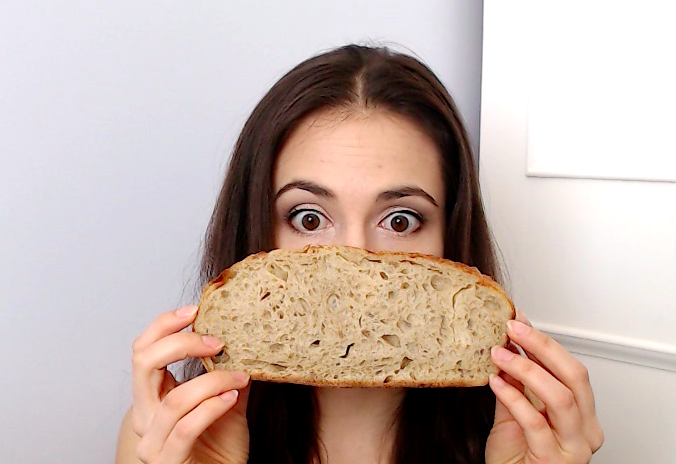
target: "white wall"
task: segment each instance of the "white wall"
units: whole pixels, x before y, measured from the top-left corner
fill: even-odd
[[[130,403],[129,366],[132,341],[157,314],[193,300],[192,286],[199,245],[231,146],[245,118],[266,89],[291,66],[322,49],[365,39],[393,41],[407,46],[423,57],[449,87],[467,121],[475,145],[478,140],[482,11],[478,0],[304,2],[154,1],[27,0],[0,3],[0,306],[3,326],[0,349],[3,354],[1,384],[0,462],[61,462],[75,464],[112,462],[119,421]]]
[[[544,2],[533,0],[489,0],[485,1],[481,135],[481,179],[489,217],[511,274],[511,294],[516,304],[530,316],[535,326],[551,333],[585,362],[591,374],[599,417],[606,433],[606,443],[592,461],[596,464],[674,462],[676,427],[676,288],[673,281],[676,274],[676,185],[673,134],[675,100],[672,59],[676,33],[664,24],[674,20],[675,6],[658,0],[608,3],[602,0],[565,0]]]

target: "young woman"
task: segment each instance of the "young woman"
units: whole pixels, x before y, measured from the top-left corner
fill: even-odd
[[[383,49],[351,45],[309,59],[285,75],[259,103],[241,133],[208,229],[202,269],[203,284],[250,253],[277,248],[300,248],[308,244],[344,244],[373,250],[422,252],[466,263],[500,279],[480,196],[477,175],[466,134],[450,95],[430,70],[415,59]],[[586,369],[560,345],[530,326],[523,315],[509,326],[509,337],[527,353],[525,357],[503,348],[493,349],[493,359],[502,371],[487,387],[434,389],[342,389],[253,382],[242,372],[211,372],[178,384],[165,366],[188,357],[212,356],[222,348],[220,341],[181,330],[191,324],[197,308],[187,307],[161,315],[138,337],[133,346],[133,404],[121,427],[116,463],[189,464],[234,463],[336,464],[417,463],[587,463],[603,441]],[[524,393],[524,386],[537,397]]]

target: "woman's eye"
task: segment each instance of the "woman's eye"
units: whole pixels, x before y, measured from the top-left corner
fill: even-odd
[[[323,214],[314,210],[298,210],[290,212],[288,220],[290,224],[298,231],[309,232],[315,231],[325,227],[327,220]]]
[[[417,231],[422,226],[422,218],[419,216],[411,212],[402,212],[400,211],[392,213],[385,218],[381,223],[386,229],[393,231],[399,234],[410,233]]]

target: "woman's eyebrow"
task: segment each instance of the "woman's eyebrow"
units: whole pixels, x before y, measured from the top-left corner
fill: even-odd
[[[284,193],[290,190],[295,189],[299,189],[307,191],[315,195],[331,199],[335,199],[335,194],[329,190],[313,182],[309,181],[300,180],[291,182],[285,185],[276,193],[275,197],[275,201]]]
[[[384,201],[391,200],[411,196],[417,196],[421,197],[425,199],[437,207],[439,206],[435,199],[432,196],[422,189],[417,187],[404,186],[404,187],[388,190],[383,192],[378,195],[378,201]]]

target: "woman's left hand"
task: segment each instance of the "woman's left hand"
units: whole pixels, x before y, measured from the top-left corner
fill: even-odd
[[[604,438],[595,410],[594,399],[587,369],[565,349],[553,339],[532,327],[522,313],[517,312],[517,320],[509,323],[508,334],[512,342],[522,347],[528,357],[519,355],[516,349],[497,348],[493,350],[492,359],[502,372],[490,378],[490,387],[497,396],[495,419],[486,447],[486,464],[588,464],[592,456],[602,445]],[[531,401],[528,392],[535,396]]]

